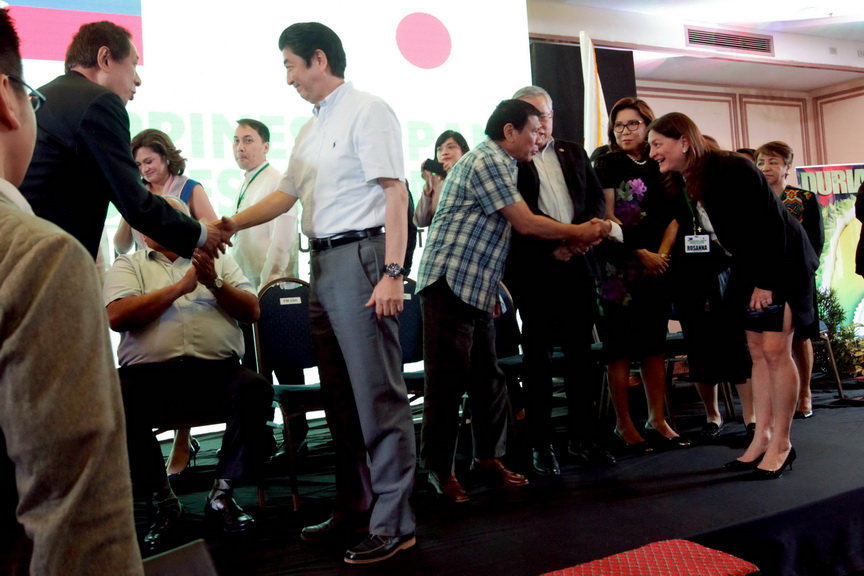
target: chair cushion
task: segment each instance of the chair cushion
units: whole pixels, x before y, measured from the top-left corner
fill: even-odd
[[[643,547],[565,569],[548,573],[541,576],[643,576],[647,575],[656,576],[744,576],[759,573],[759,569],[753,564],[724,552],[714,550],[686,540],[667,540],[650,544]]]

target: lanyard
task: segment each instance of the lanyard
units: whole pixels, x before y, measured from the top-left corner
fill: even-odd
[[[686,203],[690,211],[692,217],[694,234],[700,234],[702,230],[701,226],[698,226],[697,221],[698,217],[696,212],[694,209],[692,200],[690,199],[686,189],[686,184],[683,189],[683,196]]]
[[[262,171],[269,167],[269,161],[257,171],[248,182],[241,186],[241,190],[238,199],[235,213],[238,212],[247,191],[249,187],[252,183]]]

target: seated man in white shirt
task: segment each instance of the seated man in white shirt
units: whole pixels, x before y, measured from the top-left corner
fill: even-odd
[[[215,261],[197,249],[192,259],[182,258],[145,236],[146,249],[120,256],[105,276],[104,297],[111,328],[122,334],[118,352],[133,484],[151,491],[157,504],[157,517],[144,541],[145,547],[155,550],[166,543],[181,514],[181,506],[170,488],[160,447],[151,429],[180,420],[219,418],[227,422],[216,473],[216,480],[205,505],[205,518],[228,532],[242,532],[254,526],[254,520],[237,505],[232,496],[232,486],[254,479],[263,456],[264,437],[273,391],[266,379],[239,364],[244,351],[243,338],[237,322],[255,322],[260,312],[254,288],[230,257],[224,256]],[[165,198],[178,209],[188,214],[188,207],[179,199]]]

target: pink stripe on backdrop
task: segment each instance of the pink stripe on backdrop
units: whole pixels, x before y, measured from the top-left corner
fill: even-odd
[[[142,20],[140,16],[27,7],[11,5],[9,10],[21,39],[21,52],[24,59],[64,61],[66,51],[71,40],[82,24],[103,20],[107,20],[124,27],[130,31],[140,56],[139,65],[144,63]]]

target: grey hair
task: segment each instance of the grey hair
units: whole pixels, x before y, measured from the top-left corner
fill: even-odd
[[[177,197],[168,195],[161,196],[165,201],[173,206],[177,210],[181,212],[187,216],[191,217],[190,207],[184,201]]]
[[[551,106],[552,99],[548,92],[544,89],[538,86],[535,86],[526,86],[516,91],[512,97],[514,99],[518,99],[533,98],[539,96],[544,96]]]

